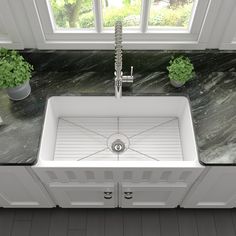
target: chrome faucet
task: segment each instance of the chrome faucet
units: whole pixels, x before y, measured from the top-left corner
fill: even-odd
[[[117,98],[121,98],[122,96],[122,83],[133,83],[133,66],[131,66],[131,72],[130,76],[123,76],[122,67],[122,23],[121,21],[117,21],[115,25],[115,73],[114,71],[115,79],[115,97]]]

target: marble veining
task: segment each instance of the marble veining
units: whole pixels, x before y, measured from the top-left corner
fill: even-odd
[[[130,70],[130,66],[134,65],[134,72],[143,72],[166,71],[166,67],[170,59],[174,55],[185,55],[189,57],[194,64],[195,68],[198,73],[207,73],[219,71],[222,72],[236,72],[236,55],[235,51],[220,51],[216,50],[192,51],[167,51],[163,50],[151,51],[144,51],[140,50],[136,51],[123,50],[123,72],[129,74]],[[88,72],[92,71],[113,73],[114,69],[114,50],[106,51],[82,51],[62,51],[64,50],[54,51],[26,50],[21,53],[30,63],[34,65],[36,71],[55,71],[62,72],[67,71]]]
[[[51,52],[50,56],[45,57],[45,54],[36,55],[32,52],[28,51],[25,55],[35,66],[36,70],[31,81],[32,93],[27,99],[17,102],[10,101],[7,96],[4,90],[0,90],[0,112],[3,122],[0,126],[0,164],[13,164],[32,165],[36,161],[43,121],[44,109],[47,98],[53,95],[76,95],[80,96],[93,95],[101,95],[114,96],[113,65],[113,58],[110,52],[101,53],[98,55],[94,52],[90,54],[86,51],[80,55],[79,60],[75,58],[78,52],[70,56],[64,52],[60,54],[59,58],[56,57],[57,53]],[[207,55],[192,53],[192,56],[199,66],[196,78],[188,83],[182,88],[176,89],[170,85],[166,73],[162,64],[171,56],[166,52],[161,53],[162,57],[158,54],[157,58],[162,60],[157,63],[156,70],[154,67],[155,52],[152,56],[151,65],[145,71],[144,66],[140,66],[144,52],[134,52],[136,60],[132,59],[127,56],[128,64],[136,65],[135,76],[135,80],[132,89],[124,90],[124,95],[132,96],[145,95],[153,96],[163,94],[177,94],[189,96],[191,103],[196,136],[199,152],[199,158],[202,163],[211,165],[218,164],[236,164],[236,74],[235,70],[236,54],[222,54],[223,59],[228,58],[230,62],[223,61],[220,67],[208,71],[204,66],[202,61]],[[111,66],[111,69],[104,68],[104,64]],[[91,60],[88,67],[82,69]],[[101,61],[95,63],[94,59],[98,59]],[[214,57],[210,55],[210,59],[214,61]],[[60,65],[65,61],[64,68]],[[217,65],[221,63],[215,59]],[[218,54],[215,58],[221,58]],[[53,65],[51,71],[49,65]],[[68,58],[69,62],[65,62]],[[91,66],[94,62],[95,66]]]

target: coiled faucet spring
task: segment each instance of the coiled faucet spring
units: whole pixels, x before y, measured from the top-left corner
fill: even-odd
[[[131,67],[131,75],[129,76],[123,76],[122,67],[122,22],[120,21],[116,21],[115,26],[115,70],[114,75],[115,73],[115,95],[117,98],[121,98],[122,96],[122,82],[132,83],[133,81],[133,67]]]
[[[121,77],[122,67],[122,23],[121,21],[117,21],[115,25],[115,65],[116,75],[117,77]]]

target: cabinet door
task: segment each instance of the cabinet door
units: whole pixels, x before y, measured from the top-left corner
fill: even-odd
[[[46,191],[40,182],[39,182],[29,173],[25,167],[21,166],[0,166],[0,205],[4,207],[15,207],[13,208],[20,207],[25,208],[30,207],[34,208],[39,207],[53,207],[54,205],[48,195]]]
[[[178,206],[182,199],[185,193],[187,188],[186,184],[182,183],[173,183],[175,184],[166,183],[150,184],[146,183],[142,184],[126,183],[122,183],[120,187],[120,203],[121,207],[128,208],[132,207],[135,208],[170,208]]]
[[[90,184],[68,183],[49,183],[49,190],[53,195],[56,201],[60,207],[69,208],[73,207],[74,208],[78,207],[79,208],[88,207],[95,208],[117,207],[117,194],[116,187],[114,183],[100,184]]]
[[[200,178],[185,198],[181,206],[187,208],[231,208],[236,206],[236,167],[230,167],[222,166],[220,167],[210,167],[207,173]]]

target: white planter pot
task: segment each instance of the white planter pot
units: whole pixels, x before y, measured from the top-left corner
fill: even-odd
[[[170,80],[171,85],[177,88],[182,87],[185,83],[185,82],[173,80]]]
[[[8,95],[10,99],[15,101],[22,100],[30,95],[31,91],[31,87],[30,86],[29,81],[27,81],[23,84],[12,88],[7,88],[6,90]]]

